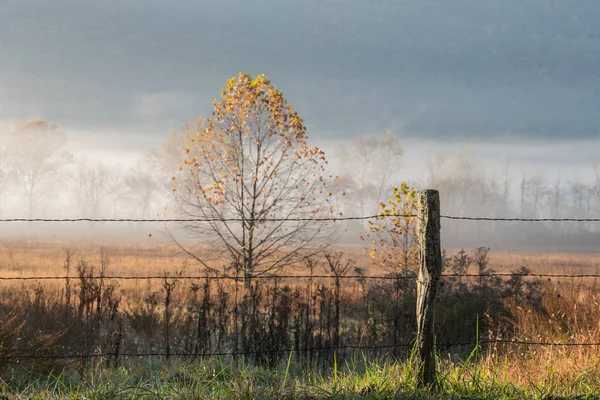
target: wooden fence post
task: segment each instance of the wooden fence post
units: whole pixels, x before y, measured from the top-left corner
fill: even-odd
[[[417,381],[418,387],[425,387],[434,388],[436,384],[436,370],[434,332],[434,303],[442,271],[442,261],[440,235],[440,206],[439,191],[429,189],[419,192],[417,220],[417,240],[419,251],[420,268],[417,283],[417,330],[416,351],[418,359],[417,369],[418,373]]]

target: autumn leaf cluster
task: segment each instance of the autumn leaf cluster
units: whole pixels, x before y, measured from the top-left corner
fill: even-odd
[[[418,251],[415,237],[417,208],[416,199],[417,193],[414,188],[409,187],[407,183],[403,182],[400,188],[393,187],[393,198],[381,203],[379,216],[373,221],[368,221],[368,230],[366,234],[360,236],[362,240],[370,239],[372,246],[370,253],[370,257],[375,264],[397,272],[407,273],[418,264]]]

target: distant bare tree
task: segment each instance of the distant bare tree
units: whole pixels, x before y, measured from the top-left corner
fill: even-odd
[[[15,177],[20,183],[27,197],[29,218],[33,216],[36,210],[39,193],[42,189],[50,190],[49,183],[64,171],[64,167],[72,161],[72,156],[65,151],[61,151],[67,140],[66,135],[54,125],[49,125],[45,120],[31,120],[24,124],[16,124],[8,133],[7,146],[11,156],[10,160],[11,168],[14,172]]]
[[[149,150],[144,156],[145,160],[155,173],[161,190],[165,191],[165,193],[171,193],[173,188],[172,181],[172,177],[181,175],[180,169],[182,165],[182,161],[186,155],[186,150],[198,132],[203,133],[207,126],[206,120],[198,118],[195,124],[187,123],[180,132],[171,131],[168,137],[163,143],[161,147]]]
[[[350,181],[346,187],[349,200],[353,201],[357,209],[357,214],[364,215],[378,209],[378,206],[394,172],[398,170],[400,162],[404,154],[403,147],[397,134],[387,129],[384,135],[377,137],[361,137],[355,140],[351,147],[342,146],[337,155],[338,159],[342,161],[343,177]]]
[[[348,195],[348,201],[352,201],[356,210],[355,213],[361,216],[366,214],[365,210],[374,190],[371,173],[370,162],[374,159],[377,148],[377,141],[373,138],[359,138],[355,142],[353,147],[349,148],[345,146],[341,147],[338,153],[339,159],[344,161],[342,165],[344,181],[347,185]]]
[[[138,218],[148,218],[150,207],[159,190],[159,186],[151,172],[153,170],[142,161],[141,161],[124,176],[124,194],[127,198],[129,203],[136,211]]]
[[[525,214],[527,191],[527,181],[528,183],[525,173],[522,173],[519,187],[520,191],[520,214],[521,218],[525,218]]]
[[[428,186],[437,188],[444,199],[443,207],[446,212],[464,215],[468,213],[477,214],[483,213],[488,214],[506,209],[506,199],[508,188],[507,177],[501,186],[500,179],[487,178],[483,162],[470,151],[462,151],[450,157],[439,152],[428,159],[427,164],[429,171]]]
[[[577,179],[575,179],[568,182],[568,191],[571,201],[570,205],[571,207],[571,217],[584,218],[590,215],[592,201],[595,194],[595,188]]]
[[[595,188],[595,193],[597,209],[598,214],[600,214],[600,162],[599,162],[594,165],[595,179],[596,177]]]
[[[390,130],[386,130],[385,134],[378,138],[377,167],[378,175],[375,175],[378,177],[376,189],[376,204],[381,203],[384,191],[386,191],[389,181],[392,176],[393,172],[399,170],[401,160],[404,155],[404,150],[400,140],[397,134]]]
[[[525,191],[526,195],[530,200],[531,210],[529,214],[530,217],[534,217],[539,214],[539,208],[541,203],[547,194],[548,192],[548,188],[547,179],[545,175],[541,170],[537,170],[530,178],[526,180],[525,185]]]
[[[78,193],[77,195],[79,216],[87,216],[93,218],[98,217],[101,212],[101,208],[112,194],[113,196],[119,188],[119,183],[116,179],[116,171],[103,163],[98,163],[93,165],[89,165],[83,162],[79,162],[77,172]]]
[[[502,202],[502,211],[506,213],[509,208],[510,192],[511,183],[510,185],[509,172],[510,160],[506,159],[505,168],[503,178]]]
[[[8,130],[0,125],[0,216],[3,211],[3,201],[6,196],[6,191],[9,187],[10,173],[9,152],[6,144],[8,137]]]
[[[563,210],[565,198],[564,187],[563,187],[560,175],[557,175],[548,191],[549,215],[554,218],[560,218],[563,214]]]

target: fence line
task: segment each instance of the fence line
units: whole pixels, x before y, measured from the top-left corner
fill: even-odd
[[[439,216],[444,219],[455,220],[480,221],[489,221],[512,222],[600,222],[600,218],[506,218],[484,217],[473,217],[451,216],[441,215],[443,216]]]
[[[86,222],[100,223],[103,222],[114,222],[118,223],[125,222],[137,223],[174,222],[241,222],[248,221],[248,219],[236,218],[173,218],[165,219],[111,218],[6,218],[0,220],[0,222],[32,222],[55,223]],[[346,217],[302,218],[258,218],[253,220],[261,222],[325,222],[350,221],[376,219],[381,219],[390,217],[405,218],[416,218],[415,214],[375,214],[377,215]],[[439,218],[451,220],[482,221],[513,222],[600,222],[600,218],[516,218],[474,217],[442,215]]]
[[[12,277],[0,276],[0,281],[11,281],[48,280],[60,280],[71,279],[75,280],[79,278],[92,279],[138,280],[155,280],[170,279],[193,280],[235,280],[243,282],[244,276],[216,275],[181,276],[173,275],[124,276],[114,275],[70,275],[68,276],[18,276]],[[301,279],[351,279],[356,280],[360,279],[375,280],[417,280],[418,276],[362,275],[343,275],[338,276],[332,275],[274,275],[262,276],[252,276],[252,280]],[[518,277],[551,278],[600,278],[600,274],[555,274],[533,273],[509,273],[463,274],[442,274],[441,278],[474,278],[497,277]]]
[[[37,360],[52,359],[76,359],[118,357],[212,357],[245,356],[253,354],[282,353],[342,350],[371,350],[413,347],[415,342],[384,345],[374,345],[370,346],[352,345],[327,346],[306,348],[262,349],[258,351],[206,352],[183,353],[171,352],[155,352],[137,353],[117,352],[65,355],[32,355],[20,354],[0,356],[0,360],[7,361],[25,359]],[[96,223],[112,222],[151,223],[159,222],[163,223],[174,222],[186,223],[215,222],[244,222],[242,218],[171,218],[159,219],[117,218],[66,218],[62,219],[46,218],[0,218],[0,222],[59,223],[91,222]],[[98,275],[66,276],[38,276],[16,277],[0,276],[0,281],[29,281],[77,279],[83,277],[87,279],[142,280],[172,279],[191,280],[228,280],[243,281],[243,277],[227,275],[191,275],[181,276],[156,275],[140,276]],[[490,339],[466,343],[437,343],[435,347],[477,346],[498,344],[520,346],[558,346],[563,347],[600,346],[600,343],[561,343],[538,341]],[[252,278],[261,280],[274,279],[337,279],[400,280],[417,280],[417,276],[363,275],[259,275]],[[600,274],[565,274],[523,273],[492,273],[481,274],[441,274],[442,278],[528,277],[541,278],[600,278]],[[600,218],[507,218],[452,216],[437,214],[439,218],[451,220],[514,222],[600,222]],[[303,218],[260,218],[260,222],[308,221],[321,222],[352,221],[359,220],[380,219],[392,217],[401,218],[416,218],[415,214],[379,214],[359,217]]]
[[[242,222],[247,221],[250,219],[234,218],[169,218],[163,219],[159,218],[149,219],[127,218],[9,218],[7,219],[0,219],[0,222],[135,222],[133,223],[146,222]],[[323,222],[359,220],[377,219],[389,217],[398,217],[405,218],[416,217],[415,215],[407,214],[377,214],[367,216],[339,217],[295,218],[255,218],[254,221],[267,222],[290,222],[299,221],[304,222],[308,221]]]
[[[0,356],[0,360],[6,361],[10,360],[29,359],[34,360],[53,359],[51,360],[62,359],[101,358],[110,357],[191,357],[189,358],[209,357],[246,356],[256,354],[293,353],[298,353],[316,351],[349,350],[373,350],[399,348],[410,348],[415,344],[411,342],[409,343],[403,343],[384,345],[348,345],[301,348],[269,349],[264,349],[253,351],[209,352],[147,352],[141,353],[113,352],[77,354],[39,355],[28,355],[18,354],[6,356]],[[567,343],[534,341],[493,339],[489,340],[488,339],[475,342],[441,343],[436,346],[445,348],[471,346],[476,347],[495,344],[526,346],[553,347],[600,347],[600,342]]]

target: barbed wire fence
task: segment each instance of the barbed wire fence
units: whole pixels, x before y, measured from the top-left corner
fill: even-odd
[[[81,222],[100,223],[196,223],[219,222],[244,222],[238,218],[58,218],[1,218],[0,223],[77,223]],[[79,354],[3,354],[0,345],[0,361],[25,360],[89,359],[115,357],[135,358],[154,357],[196,357],[198,353],[182,352],[99,352]],[[433,240],[439,242],[439,232],[440,220],[521,223],[566,222],[581,223],[600,222],[600,218],[508,218],[441,215],[438,210],[423,210],[426,214],[416,221],[422,224],[427,219],[435,219],[431,233],[435,236]],[[419,276],[359,275],[348,275],[338,276],[322,274],[301,275],[297,274],[273,274],[252,276],[257,280],[289,279],[294,280],[319,279],[400,281],[399,280],[417,281],[417,285],[430,285],[431,281],[423,282],[423,273]],[[528,272],[524,273],[514,272],[509,273],[493,272],[482,274],[473,274],[441,273],[443,267],[439,265],[437,279],[495,277],[502,278],[525,277],[555,279],[562,278],[574,279],[593,278],[600,278],[600,273],[574,274],[556,274]],[[239,276],[207,274],[208,275],[179,275],[170,277],[165,275],[85,275],[86,279],[102,279],[124,281],[162,280],[168,278],[191,281],[198,280],[215,281],[228,280],[242,282],[244,278]],[[445,343],[446,347],[461,346],[477,346],[498,344],[518,346],[595,347],[600,346],[600,342],[557,342],[493,339],[483,339],[475,342]],[[371,350],[378,349],[411,348],[415,347],[415,340],[408,343],[397,343],[386,345],[349,345],[310,347],[293,347],[282,349],[265,349],[259,351],[285,354],[312,351],[353,350]],[[327,218],[298,218],[294,219],[276,218],[263,218],[258,222],[285,222],[289,221],[330,222],[361,221],[394,217],[399,218],[416,218],[415,214],[376,214],[374,215],[350,217],[343,216]],[[34,275],[32,276],[0,276],[0,281],[56,281],[68,279],[79,279],[78,275],[56,275],[52,276]],[[218,357],[247,356],[253,351],[218,351],[216,352],[202,352],[201,357]],[[434,336],[428,338],[417,338],[416,342],[428,340],[435,350]],[[432,385],[430,377],[421,377],[423,385]],[[421,270],[426,267],[421,259]],[[435,298],[430,298],[431,303],[435,305]],[[427,238],[423,238],[424,243],[429,243]],[[421,354],[422,358],[427,358],[426,354]],[[422,364],[428,360],[421,359]],[[429,190],[423,192],[437,192]]]

